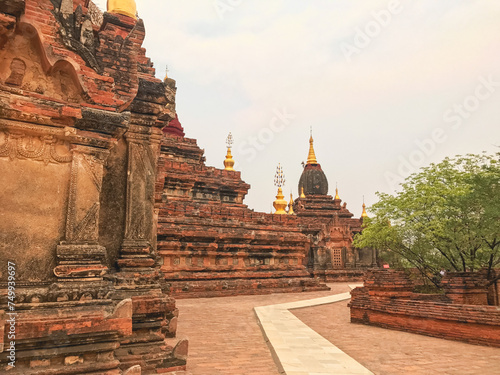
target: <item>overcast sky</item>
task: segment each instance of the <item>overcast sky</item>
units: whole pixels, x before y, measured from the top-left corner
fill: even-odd
[[[356,216],[360,215],[363,194],[368,206],[376,201],[375,191],[393,192],[398,182],[420,167],[458,154],[499,151],[500,142],[500,2],[479,0],[364,1],[332,0],[137,0],[138,15],[145,20],[147,54],[155,64],[158,77],[163,78],[168,64],[170,78],[177,80],[177,111],[187,137],[196,138],[200,147],[204,149],[208,165],[223,168],[226,135],[231,131],[235,140],[233,155],[243,179],[252,186],[245,203],[255,210],[269,212],[276,193],[273,181],[276,165],[281,162],[286,176],[285,194],[297,196],[298,181],[302,171],[301,162],[307,160],[309,131],[312,125],[317,159],[328,177],[331,195],[337,182],[341,197]],[[96,1],[105,10],[105,0]]]

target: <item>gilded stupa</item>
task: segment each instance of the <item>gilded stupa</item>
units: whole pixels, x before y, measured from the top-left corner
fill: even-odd
[[[309,143],[310,143],[307,161],[299,181],[298,190],[300,196],[303,192],[306,196],[315,195],[328,195],[328,182],[326,176],[323,171],[320,164],[317,161],[314,148],[314,140],[311,133]]]
[[[107,11],[110,13],[114,13],[124,15],[132,18],[137,19],[137,11],[136,4],[134,0],[107,0]]]
[[[288,209],[288,214],[290,215],[294,215],[293,206],[294,202],[292,193],[290,193],[290,201],[288,205],[289,211]]]
[[[287,201],[284,198],[282,188],[285,184],[285,176],[282,168],[279,162],[276,172],[274,183],[277,188],[278,186],[278,191],[276,199],[273,203],[273,205],[276,210],[275,214],[287,214],[286,209],[288,205]]]
[[[376,252],[369,248],[358,249],[353,246],[353,237],[362,231],[362,221],[367,215],[364,205],[362,218],[356,218],[347,208],[347,203],[343,202],[340,196],[338,186],[335,186],[334,194],[328,195],[328,181],[316,156],[312,131],[309,140],[309,149],[307,159],[307,163],[303,166],[303,170],[298,184],[299,196],[295,201],[292,208],[295,216],[299,219],[299,228],[310,237],[310,250],[308,262],[308,267],[313,275],[327,280],[336,280],[347,275],[362,278],[362,268],[376,266]]]
[[[364,201],[364,196],[363,198],[363,202],[362,209],[363,209],[361,217],[361,218],[365,219],[364,218],[368,217],[368,215],[366,209],[366,205]]]
[[[226,171],[235,171],[234,166],[235,162],[232,156],[231,152],[231,148],[233,144],[233,137],[231,133],[230,132],[226,140],[227,151],[226,158],[224,161],[224,166]]]

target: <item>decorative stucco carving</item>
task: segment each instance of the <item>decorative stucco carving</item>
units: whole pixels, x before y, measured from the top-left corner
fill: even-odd
[[[70,163],[72,160],[72,155],[69,149],[69,143],[59,139],[51,135],[39,136],[28,135],[23,133],[4,131],[0,130],[0,157],[7,157],[11,159],[29,159],[37,161],[41,161],[46,164],[53,163]]]

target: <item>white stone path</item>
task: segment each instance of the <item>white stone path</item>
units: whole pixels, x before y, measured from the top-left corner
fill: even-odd
[[[350,292],[336,295],[309,300],[253,308],[256,314],[264,336],[270,347],[280,372],[287,375],[327,375],[336,374],[340,375],[363,374],[374,374],[303,323],[288,310],[316,306],[350,299]],[[359,285],[350,285],[352,289]]]

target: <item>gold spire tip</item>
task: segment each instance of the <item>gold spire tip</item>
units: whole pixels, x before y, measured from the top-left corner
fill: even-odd
[[[288,205],[289,211],[288,209],[288,214],[291,215],[295,214],[294,213],[293,206],[294,201],[293,200],[293,196],[291,192],[290,194],[290,201]]]
[[[363,218],[368,217],[368,215],[366,211],[366,206],[364,202],[364,196],[363,198],[363,206],[362,204],[363,211],[361,217]]]
[[[310,164],[318,164],[315,153],[314,148],[314,144],[313,146],[314,140],[312,136],[312,126],[311,128],[311,133],[309,142],[310,144],[309,152],[307,162],[308,166]]]
[[[133,0],[107,0],[107,12],[112,13],[121,14],[132,18],[137,20],[137,13],[136,2]]]

